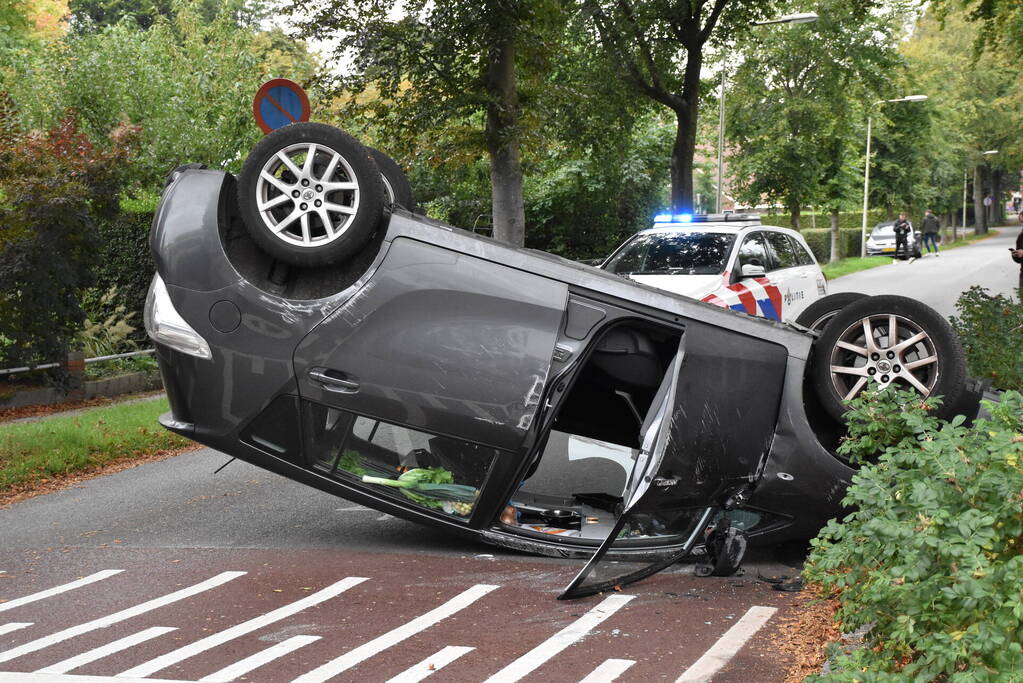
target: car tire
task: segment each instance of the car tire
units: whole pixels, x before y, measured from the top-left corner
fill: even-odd
[[[265,136],[251,151],[238,176],[238,197],[240,214],[251,237],[266,253],[291,265],[313,267],[343,262],[358,253],[379,227],[383,213],[384,193],[380,171],[369,150],[348,134],[334,127],[318,123],[293,123],[276,130]]]
[[[825,327],[813,350],[812,363],[812,382],[821,406],[835,419],[841,420],[848,409],[844,402],[862,392],[873,381],[882,389],[894,384],[915,389],[923,396],[939,395],[943,397],[941,407],[934,412],[939,418],[948,419],[958,411],[965,388],[966,372],[964,355],[960,342],[948,322],[933,309],[910,298],[893,295],[867,297],[852,303],[837,313]],[[891,339],[890,324],[895,320],[895,338]],[[865,341],[869,330],[870,342]]]
[[[404,172],[392,158],[376,149],[368,148],[381,172],[384,189],[384,194],[386,203],[404,208],[410,211],[415,211],[415,198],[410,184]]]
[[[830,320],[840,311],[848,305],[867,297],[864,293],[842,292],[826,296],[810,304],[796,319],[796,323],[813,331],[821,332]]]

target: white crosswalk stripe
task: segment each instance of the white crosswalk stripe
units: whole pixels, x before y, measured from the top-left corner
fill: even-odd
[[[50,666],[40,669],[35,673],[51,673],[58,674],[67,672],[97,660],[129,648],[164,634],[177,630],[173,627],[152,627],[73,657],[67,659]]]
[[[33,625],[33,622],[12,622],[10,623],[0,625],[0,635],[2,635],[28,627]]]
[[[398,675],[388,680],[387,683],[417,683],[439,670],[443,667],[476,648],[471,647],[455,646],[448,646]]]
[[[214,588],[245,574],[247,572],[229,571],[220,574],[197,584],[104,617],[87,622],[29,642],[9,650],[0,652],[0,662],[8,661],[95,630],[103,628]]]
[[[360,646],[341,656],[295,679],[294,683],[321,683],[353,667],[376,654],[417,634],[449,616],[467,607],[488,593],[499,587],[493,585],[477,584],[433,610]]]
[[[635,664],[635,660],[617,659],[607,659],[579,683],[609,683],[616,680],[623,673],[633,665]]]
[[[200,679],[199,683],[227,683],[247,674],[250,672],[313,642],[320,640],[321,636],[295,636],[226,667],[214,673]]]
[[[309,596],[260,616],[214,634],[125,671],[118,676],[144,678],[154,673],[200,653],[285,618],[334,597],[367,580],[363,577],[347,577]]]
[[[720,637],[718,641],[677,679],[676,683],[702,683],[710,680],[712,676],[723,668],[742,647],[771,617],[778,609],[773,607],[756,606],[749,609],[741,619]]]
[[[581,639],[594,628],[615,613],[636,596],[628,595],[613,595],[606,598],[570,625],[517,659],[489,678],[486,683],[513,683],[523,678],[568,647]]]
[[[110,577],[123,572],[119,569],[100,571],[72,582],[61,585],[42,591],[20,598],[0,603],[0,612],[9,610],[73,590]]]

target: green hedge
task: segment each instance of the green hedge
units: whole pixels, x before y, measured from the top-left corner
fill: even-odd
[[[826,263],[830,260],[831,233],[829,229],[811,229],[801,231],[802,235],[806,240],[812,251],[819,262]],[[859,256],[861,240],[861,227],[847,228],[841,230],[841,257]]]
[[[95,278],[94,286],[101,291],[106,291],[116,284],[120,297],[120,302],[127,310],[136,312],[133,324],[137,330],[132,336],[141,342],[145,332],[141,329],[142,313],[148,289],[155,267],[149,248],[149,235],[154,213],[148,212],[139,213],[123,211],[113,218],[99,222],[100,248],[93,271]]]
[[[805,212],[800,215],[800,230],[821,229],[830,228],[830,214],[826,212],[821,213]],[[840,212],[838,220],[840,229],[860,229],[862,221],[862,211],[851,211],[849,212]],[[787,213],[779,213],[771,214],[763,214],[762,219],[765,224],[791,227],[791,216]],[[868,230],[878,223],[891,220],[884,209],[871,209],[868,214]],[[910,216],[915,223],[921,219]]]

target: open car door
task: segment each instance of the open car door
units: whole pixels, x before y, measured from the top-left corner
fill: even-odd
[[[720,510],[743,498],[763,470],[774,432],[787,357],[784,347],[697,324],[687,326],[677,354],[669,366],[641,428],[641,447],[624,491],[622,511],[606,540],[558,598],[571,599],[620,588],[660,571],[688,555]],[[661,535],[674,543],[653,553],[636,549],[631,537]]]

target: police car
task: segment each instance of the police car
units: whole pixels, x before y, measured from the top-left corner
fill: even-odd
[[[726,213],[707,215],[661,215],[654,218],[654,226],[633,235],[602,264],[601,268],[635,281],[685,296],[750,314],[781,321],[795,321],[810,304],[826,296],[826,280],[806,242],[798,232],[784,228],[762,225],[758,215]]]

